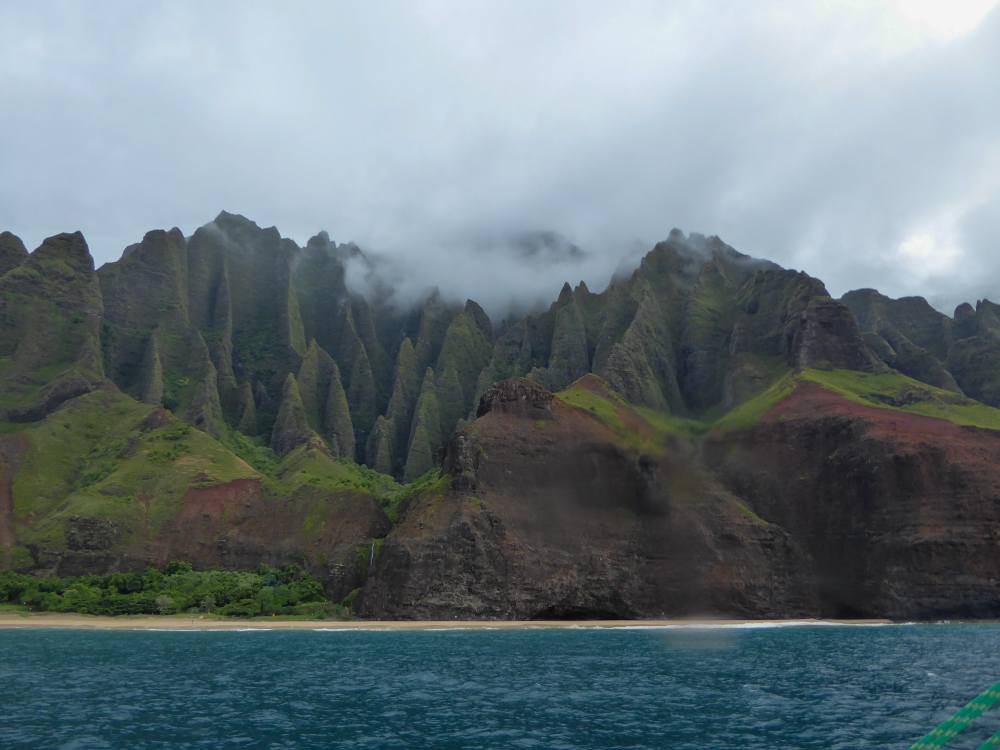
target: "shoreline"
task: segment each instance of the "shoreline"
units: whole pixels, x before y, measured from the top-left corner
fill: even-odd
[[[127,616],[96,616],[66,613],[1,613],[0,629],[32,629],[222,631],[273,630],[372,631],[505,630],[562,629],[605,629],[756,628],[835,625],[878,626],[901,624],[887,619],[839,620],[810,618],[769,620],[701,619],[587,620],[548,620],[526,621],[498,620],[390,620],[303,620],[259,619],[245,620],[153,615]]]

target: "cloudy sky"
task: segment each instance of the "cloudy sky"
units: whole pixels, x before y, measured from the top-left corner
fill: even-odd
[[[665,237],[672,226],[721,236],[737,249],[821,276],[835,295],[857,286],[876,286],[893,295],[922,294],[946,309],[961,297],[1000,296],[1000,15],[992,0],[855,0],[807,2],[382,2],[378,3],[0,2],[0,226],[21,235],[30,247],[57,231],[83,229],[98,263],[112,260],[150,228],[178,226],[188,233],[225,207],[302,242],[319,229],[394,256],[414,277],[429,276],[474,295],[511,284],[539,290],[563,281],[540,274],[529,279],[465,249],[482,238],[541,228],[558,230],[585,248],[592,258],[577,274],[599,282],[629,249]]]

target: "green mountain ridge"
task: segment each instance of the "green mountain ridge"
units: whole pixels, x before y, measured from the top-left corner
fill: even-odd
[[[889,299],[872,290],[858,290],[835,301],[817,279],[742,255],[719,239],[674,232],[650,251],[630,276],[616,279],[602,293],[566,284],[546,311],[494,323],[475,301],[454,305],[435,292],[411,309],[397,306],[386,283],[365,297],[347,287],[346,263],[365,260],[362,250],[318,234],[303,247],[242,217],[225,212],[187,238],[178,229],[151,231],[118,260],[95,270],[82,234],[56,235],[29,254],[14,235],[0,234],[0,561],[6,568],[64,575],[131,569],[185,558],[198,566],[301,565],[318,577],[335,600],[353,600],[362,589],[379,602],[373,583],[384,541],[402,535],[405,521],[450,501],[463,476],[475,476],[462,456],[497,382],[520,378],[556,395],[563,421],[586,415],[579,435],[658,461],[753,427],[809,383],[860,407],[934,418],[953,425],[1000,431],[1000,307],[985,300],[945,317],[919,298]],[[547,414],[540,412],[524,444],[546,444]],[[725,501],[746,518],[758,517],[747,501]]]

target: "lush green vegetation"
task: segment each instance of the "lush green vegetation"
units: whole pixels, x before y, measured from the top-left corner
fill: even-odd
[[[20,606],[32,611],[51,612],[70,612],[94,615],[123,615],[199,613],[238,617],[283,615],[315,618],[344,617],[349,613],[345,608],[326,599],[321,584],[297,566],[274,567],[260,566],[256,571],[193,570],[189,563],[173,562],[161,570],[150,568],[143,572],[44,578],[0,570],[0,605]]]
[[[712,431],[723,432],[746,429],[759,422],[768,411],[793,393],[798,384],[804,382],[814,383],[834,392],[852,402],[876,408],[889,409],[941,419],[961,425],[1000,430],[1000,410],[953,392],[928,385],[896,372],[870,373],[848,370],[824,370],[808,369],[798,372],[787,372],[766,389],[713,420],[709,414],[700,420],[688,419],[627,403],[609,389],[602,393],[577,383],[557,394],[559,399],[568,404],[588,411],[633,447],[640,449],[649,449],[649,436],[643,436],[631,419],[628,426],[623,418],[625,410],[641,418],[653,431],[652,439],[654,444],[662,443],[662,436],[669,434],[693,437]]]
[[[950,421],[956,424],[1000,430],[1000,410],[978,402],[956,393],[925,384],[894,371],[874,374],[848,370],[805,370],[799,376],[800,380],[816,383],[856,403],[881,408],[889,408]]]
[[[789,372],[766,390],[736,407],[711,425],[713,430],[728,431],[748,428],[760,420],[771,408],[790,395],[799,382],[814,383],[836,393],[849,401],[870,407],[894,410],[946,420],[956,424],[1000,430],[1000,410],[973,400],[959,394],[923,383],[897,372],[869,373],[850,370],[826,370],[809,369],[795,373]]]
[[[332,491],[354,491],[367,493],[377,498],[397,493],[401,487],[392,477],[375,471],[369,467],[349,461],[335,461],[319,448],[311,445],[303,445],[291,452],[281,462],[273,476],[279,481],[283,489],[290,491],[306,486]]]
[[[623,444],[640,451],[653,453],[661,451],[668,435],[692,436],[704,431],[706,425],[695,420],[686,419],[648,408],[636,406],[627,402],[596,376],[587,376],[587,385],[579,381],[557,394],[557,398],[569,405],[587,411],[615,433]]]
[[[755,424],[774,406],[792,393],[796,383],[796,377],[794,373],[789,372],[759,394],[739,404],[711,425],[714,430],[724,432],[749,428]]]
[[[65,544],[63,533],[65,519],[72,516],[97,517],[111,520],[136,533],[151,533],[177,512],[183,495],[192,486],[210,486],[238,479],[260,477],[254,469],[210,436],[175,418],[149,421],[152,408],[114,391],[97,391],[73,400],[47,419],[29,426],[22,432],[31,447],[14,479],[15,516],[40,519],[21,535],[21,541],[57,550]]]
[[[693,437],[704,433],[709,429],[710,423],[702,420],[681,417],[641,406],[632,406],[631,408],[650,424],[663,433]]]
[[[617,433],[623,433],[625,428],[618,410],[626,403],[610,392],[600,394],[577,383],[559,392],[556,396],[563,402],[591,413],[607,426]]]
[[[588,411],[616,433],[628,444],[637,449],[646,450],[661,445],[667,435],[694,438],[712,431],[724,432],[747,428],[759,421],[768,410],[793,392],[797,376],[789,371],[782,375],[775,373],[776,380],[770,387],[718,417],[713,411],[697,419],[682,417],[658,410],[629,403],[616,394],[609,386],[605,385],[603,392],[582,385],[579,381],[556,395],[565,403]],[[588,379],[599,380],[592,374]]]
[[[264,475],[272,475],[277,471],[280,461],[276,454],[270,448],[263,437],[258,436],[252,437],[233,429],[228,429],[220,436],[219,441],[241,459]]]

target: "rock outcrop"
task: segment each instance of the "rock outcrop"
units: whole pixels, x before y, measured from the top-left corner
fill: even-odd
[[[0,232],[0,277],[15,268],[28,258],[28,253],[23,243],[20,238],[8,231]]]
[[[82,234],[78,233],[48,237],[39,248],[0,278],[0,359],[5,365],[0,371],[0,418],[18,422],[34,421],[43,417],[65,401],[99,387],[103,378],[100,333],[103,305],[91,256]]]
[[[316,433],[310,426],[296,379],[289,373],[283,386],[280,405],[272,434],[271,443],[272,450],[280,456],[284,456],[296,448],[309,442],[316,437]]]
[[[524,378],[511,378],[490,386],[482,396],[477,409],[476,416],[481,417],[491,412],[505,413],[526,416],[545,416],[552,409],[553,393],[535,382]]]
[[[806,563],[787,532],[758,518],[682,450],[655,456],[638,454],[620,446],[617,436],[585,411],[567,405],[536,384],[518,378],[496,385],[482,399],[479,419],[452,440],[444,462],[448,472],[441,486],[414,501],[386,539],[360,599],[363,613],[378,617],[620,618],[691,614],[795,616],[817,609],[807,580],[798,574]]]
[[[821,617],[879,617],[931,619],[942,617],[997,617],[1000,613],[1000,498],[1000,432],[956,425],[942,420],[856,405],[817,385],[802,385],[753,429],[714,438],[707,444],[706,459],[729,489],[743,498],[759,517],[786,530],[805,553],[802,563],[814,585]]]
[[[801,314],[791,342],[792,364],[800,368],[843,369],[872,372],[886,369],[885,365],[876,358],[865,344],[861,336],[856,319],[844,304],[826,297],[815,297],[810,300]]]

